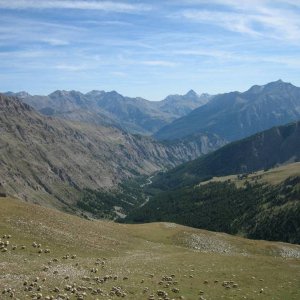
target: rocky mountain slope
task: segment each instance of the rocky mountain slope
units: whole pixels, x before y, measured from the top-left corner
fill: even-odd
[[[1,183],[7,193],[15,195],[23,199],[57,207],[71,208],[77,200],[78,192],[85,188],[95,189],[113,187],[123,180],[139,175],[146,175],[161,169],[174,166],[221,145],[223,141],[215,137],[208,143],[209,136],[199,138],[197,142],[166,145],[156,142],[149,138],[129,134],[116,128],[68,122],[56,118],[43,116],[37,113],[33,108],[13,97],[0,95],[0,173]]]
[[[205,94],[198,95],[194,90],[190,90],[189,92],[184,95],[171,95],[165,98],[164,100],[157,102],[158,106],[159,107],[161,111],[163,111],[167,113],[171,113],[178,118],[179,118],[186,115],[192,111],[193,110],[209,102],[213,97],[213,96],[203,93]]]
[[[223,176],[231,174],[249,173],[258,170],[270,168],[280,164],[297,161],[300,161],[300,121],[273,128],[254,135],[237,142],[233,142],[207,155],[179,166],[153,179],[153,182],[163,190],[198,183],[203,180],[214,176]]]
[[[244,93],[238,92],[234,92],[218,95],[206,104],[196,109],[186,116],[176,120],[159,130],[154,136],[160,140],[167,139],[176,139],[196,133],[215,133],[229,141],[239,140],[250,135],[270,128],[274,126],[282,125],[292,121],[296,121],[300,119],[300,88],[280,80],[261,86],[254,86]]]
[[[7,95],[13,95],[19,97],[26,103],[30,105],[43,114],[60,117],[68,120],[85,122],[100,125],[112,125],[123,129],[133,133],[139,133],[149,135],[157,131],[162,127],[176,119],[185,115],[194,109],[208,102],[212,96],[206,94],[198,95],[193,90],[184,95],[172,95],[161,101],[149,101],[142,98],[135,98],[125,97],[115,91],[109,92],[94,90],[86,94],[76,91],[62,91],[58,90],[46,96],[33,96],[25,92],[13,93],[8,92]]]

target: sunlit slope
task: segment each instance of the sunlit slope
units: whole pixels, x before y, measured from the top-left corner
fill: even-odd
[[[7,251],[2,249],[0,253],[0,264],[1,268],[0,287],[1,299],[9,299],[14,289],[13,298],[18,299],[36,298],[47,299],[67,299],[116,299],[122,296],[126,299],[255,299],[300,299],[300,247],[296,245],[249,240],[228,235],[189,228],[170,223],[156,223],[141,225],[126,225],[109,222],[85,220],[53,210],[30,204],[20,202],[11,198],[0,198],[0,233],[3,242],[9,241],[9,245],[4,247]],[[31,246],[34,242],[41,245],[40,248]],[[47,248],[51,253],[44,253]]]
[[[200,185],[204,185],[208,183],[215,182],[223,182],[230,181],[236,184],[237,187],[242,187],[248,182],[256,182],[262,184],[267,184],[276,185],[282,183],[290,177],[300,176],[300,162],[293,163],[287,164],[267,170],[262,170],[245,175],[240,174],[236,175],[231,175],[218,177],[214,177],[210,180],[201,182]]]

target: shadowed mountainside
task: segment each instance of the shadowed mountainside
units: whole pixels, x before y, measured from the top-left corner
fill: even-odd
[[[173,169],[166,173],[160,175],[153,179],[153,182],[163,190],[179,187],[200,182],[204,179],[209,177],[243,173],[249,173],[255,171],[272,167],[279,164],[296,161],[300,160],[300,121],[283,126],[276,127],[249,137],[239,141],[231,143],[207,155],[181,165]]]
[[[254,86],[244,93],[238,92],[234,92],[216,95],[213,99],[206,104],[194,110],[189,114],[160,129],[154,136],[161,140],[165,139],[169,140],[181,138],[196,133],[215,133],[229,141],[238,140],[264,130],[268,129],[272,127],[286,124],[300,119],[300,88],[280,80],[261,86]]]

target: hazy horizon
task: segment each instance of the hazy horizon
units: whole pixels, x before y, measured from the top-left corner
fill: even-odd
[[[61,89],[63,90],[55,90],[48,92],[50,93],[38,94],[31,93],[28,91],[23,90],[21,91],[0,91],[0,93],[22,93],[24,92],[29,94],[32,96],[48,96],[53,93],[57,91],[70,92],[74,91],[75,92],[79,92],[83,94],[86,94],[93,91],[102,91],[107,93],[112,92],[116,92],[121,95],[125,97],[140,98],[151,101],[161,101],[165,99],[169,96],[178,95],[183,95],[187,94],[192,91],[196,92],[199,95],[204,94],[208,94],[212,96],[220,94],[233,92],[237,91],[242,93],[245,92],[255,85],[262,86],[272,82],[267,82],[269,83],[261,84],[255,84],[251,86],[244,90],[230,90],[219,93],[213,94],[207,93],[204,91],[200,93],[195,90],[196,89],[191,89],[181,94],[176,94],[171,92],[164,97],[160,99],[148,99],[144,97],[142,97],[138,95],[128,95],[120,93],[117,89],[111,90],[99,90],[93,89],[95,90],[82,91],[75,89],[67,90]],[[286,82],[285,80],[279,79],[275,81],[273,81],[273,82],[282,81],[286,83],[289,83],[294,84],[291,82]]]

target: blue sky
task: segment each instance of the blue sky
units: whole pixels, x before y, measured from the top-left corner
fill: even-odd
[[[159,100],[170,94],[185,93],[191,88],[199,93],[206,92],[213,94],[235,90],[243,91],[255,84],[263,84],[281,78],[300,87],[300,0],[178,0],[145,1],[47,0],[0,0],[0,91],[16,91],[25,90],[33,94],[46,94],[58,89],[88,91],[95,89],[108,91],[115,90],[127,96],[140,96],[150,100]]]

